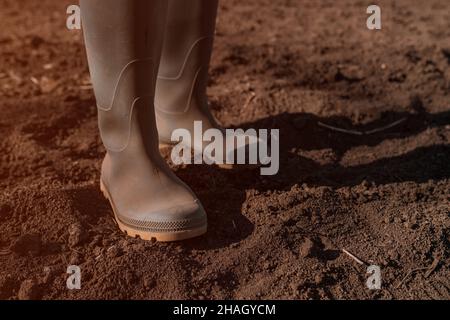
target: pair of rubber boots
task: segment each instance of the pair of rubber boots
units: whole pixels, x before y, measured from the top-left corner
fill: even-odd
[[[99,128],[102,140],[107,151],[101,170],[101,189],[110,202],[117,222],[121,230],[134,237],[138,236],[144,240],[173,241],[195,237],[204,234],[207,229],[207,217],[200,202],[191,190],[174,174],[161,156],[159,150],[159,143],[170,143],[172,131],[178,128],[184,128],[193,132],[194,121],[202,121],[203,130],[218,127],[208,109],[206,93],[208,70],[212,48],[218,0],[80,0],[85,42],[90,72],[97,104]]]

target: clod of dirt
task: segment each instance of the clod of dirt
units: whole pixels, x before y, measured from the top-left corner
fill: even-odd
[[[68,243],[70,247],[74,247],[81,244],[87,239],[87,235],[84,231],[80,223],[73,223],[69,228],[69,236]]]
[[[318,273],[320,274],[315,275],[314,279],[314,283],[317,285],[321,284],[324,281],[325,277],[323,273]]]
[[[305,238],[305,239],[301,245],[300,248],[300,253],[303,258],[310,257],[312,257],[314,253],[316,245],[314,241],[308,238]]]
[[[366,77],[364,70],[360,67],[356,65],[349,65],[347,66],[340,66],[336,75],[336,80],[345,80],[353,82],[364,80]]]
[[[60,83],[60,82],[49,78],[44,76],[44,77],[41,78],[39,82],[39,87],[42,93],[49,93],[56,89]]]
[[[122,255],[123,255],[123,250],[117,246],[113,246],[108,249],[107,248],[107,253],[108,257],[112,258],[116,258]]]
[[[19,289],[18,294],[18,299],[21,300],[35,300],[39,298],[39,286],[37,282],[33,280],[29,279],[23,281]]]
[[[10,251],[22,256],[25,255],[30,254],[34,256],[38,255],[41,251],[42,247],[42,240],[40,235],[36,234],[26,234],[22,235],[13,242],[10,247]]]
[[[411,50],[410,50],[405,54],[406,58],[413,63],[416,63],[420,61],[421,60],[421,56],[420,55],[417,51],[418,50],[413,49]]]
[[[152,288],[156,287],[157,283],[155,279],[153,278],[149,279],[145,279],[143,284],[146,289],[154,289]]]
[[[389,81],[392,82],[402,83],[403,82],[406,80],[407,76],[404,72],[398,70],[390,73],[389,77]]]

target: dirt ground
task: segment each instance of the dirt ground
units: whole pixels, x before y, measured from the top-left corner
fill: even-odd
[[[173,169],[196,192],[208,213],[209,231],[204,237],[179,243],[160,244],[125,237],[114,224],[110,207],[99,191],[99,167],[105,152],[97,130],[95,103],[90,85],[81,31],[65,29],[67,0],[0,0],[0,299],[450,299],[450,2],[439,0],[381,0],[383,30],[370,32],[366,27],[368,0],[231,0],[221,1],[208,95],[213,113],[222,124],[233,127],[280,129],[280,173],[275,176],[261,176],[258,169],[225,170],[212,166],[191,165]],[[347,250],[365,262],[381,266],[383,289],[375,291],[366,288],[366,266],[357,263],[341,250]],[[66,269],[69,264],[79,265],[82,271],[82,290],[66,289]],[[333,128],[357,131],[343,133]]]

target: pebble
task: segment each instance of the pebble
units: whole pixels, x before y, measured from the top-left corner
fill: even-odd
[[[366,78],[365,72],[364,71],[361,67],[354,65],[350,65],[346,66],[341,66],[336,76],[337,79],[343,79],[349,81],[360,81]]]
[[[119,257],[123,255],[123,253],[122,249],[117,246],[111,246],[107,251],[107,256],[111,258],[115,258]]]
[[[307,238],[303,241],[303,242],[300,247],[300,253],[303,258],[310,257],[312,256],[314,249],[315,245],[313,241],[311,239]]]
[[[80,223],[75,223],[69,226],[69,237],[68,242],[70,247],[74,247],[81,244],[86,240],[87,236],[86,231],[85,233]]]
[[[151,289],[155,288],[157,284],[155,279],[145,279],[144,282],[144,287],[147,289]]]
[[[321,272],[320,274],[317,274],[314,279],[315,284],[317,284],[317,285],[322,283],[323,282],[325,277],[324,276]]]

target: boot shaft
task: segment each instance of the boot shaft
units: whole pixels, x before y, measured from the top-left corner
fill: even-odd
[[[85,42],[87,50],[88,62],[99,114],[99,127],[103,142],[108,151],[115,152],[123,151],[128,145],[133,131],[138,141],[130,141],[148,148],[157,148],[157,133],[154,115],[154,97],[157,73],[161,53],[167,5],[166,0],[80,0],[84,31]]]
[[[181,114],[188,111],[190,101],[196,100],[194,104],[203,109],[207,108],[206,103],[206,90],[208,78],[208,71],[212,50],[218,4],[218,0],[169,0],[167,20],[162,55],[159,68],[155,101],[157,109],[168,114]]]

